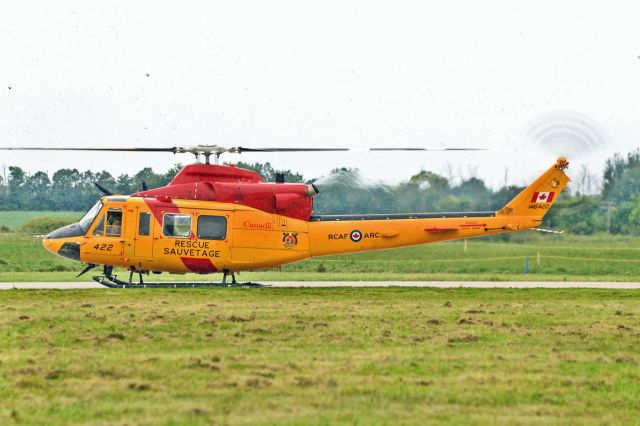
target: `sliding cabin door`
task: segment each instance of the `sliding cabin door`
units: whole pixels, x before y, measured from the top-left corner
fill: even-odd
[[[171,265],[173,269],[177,270],[181,267],[188,272],[207,273],[218,272],[228,268],[231,258],[231,220],[230,216],[232,212],[227,211],[184,209],[163,211],[161,207],[154,215],[160,219],[153,238],[153,255],[155,260],[162,258],[164,263]]]

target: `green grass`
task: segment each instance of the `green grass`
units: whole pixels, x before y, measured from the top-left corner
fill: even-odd
[[[237,279],[241,282],[268,282],[272,281],[307,282],[315,281],[322,282],[348,281],[353,282],[402,282],[417,281],[421,282],[438,281],[462,281],[515,282],[542,281],[557,282],[566,281],[589,282],[640,282],[640,276],[594,275],[540,274],[526,276],[522,274],[497,274],[485,273],[481,274],[443,273],[438,274],[418,273],[404,273],[400,275],[396,273],[365,273],[335,272],[331,273],[299,272],[257,271],[259,272],[244,272],[237,275]],[[0,282],[91,282],[94,275],[100,275],[100,269],[96,269],[78,278],[80,268],[72,272],[0,272]],[[145,281],[174,282],[219,282],[222,278],[222,274],[205,275],[189,274],[182,275],[165,274],[159,275],[143,276]],[[120,280],[128,280],[130,272],[120,269],[115,272]]]
[[[377,281],[398,280],[410,281],[447,280],[483,280],[492,281],[533,280],[640,281],[640,238],[599,236],[595,237],[566,237],[531,235],[521,234],[513,241],[505,242],[495,238],[469,240],[466,252],[463,242],[450,242],[375,252],[317,258],[285,266],[278,270],[244,273],[240,276],[242,280],[264,281],[281,280],[325,281],[340,280],[354,281],[371,280]],[[31,236],[6,234],[0,236],[0,281],[73,281],[83,265],[49,254],[42,246],[40,239]],[[203,281],[203,276],[190,274],[184,276],[163,274],[149,279],[174,281],[187,280]],[[524,276],[525,260],[528,256],[529,262],[529,276]],[[90,280],[90,273],[78,279],[82,281]],[[210,279],[219,280],[218,274]],[[121,271],[121,276],[127,272]]]
[[[84,212],[70,211],[0,211],[0,226],[6,226],[15,232],[20,226],[33,219],[44,217],[51,217],[67,219],[68,218],[77,220],[81,218]]]
[[[423,289],[399,288],[357,289],[234,289],[31,291],[0,291],[0,424],[286,424],[406,424],[443,423],[522,424],[567,423],[571,424],[636,423],[640,415],[640,377],[637,338],[640,327],[640,293],[631,290],[521,290]]]

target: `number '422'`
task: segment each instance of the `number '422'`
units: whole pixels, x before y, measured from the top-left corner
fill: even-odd
[[[111,251],[113,248],[113,244],[97,244],[92,247],[97,251]]]

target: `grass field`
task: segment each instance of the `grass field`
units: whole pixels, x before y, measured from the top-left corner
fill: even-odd
[[[249,289],[26,291],[0,291],[0,424],[58,424],[81,423],[104,424],[423,424],[427,422],[503,424],[568,423],[572,424],[635,423],[640,415],[640,356],[636,348],[640,327],[640,294],[634,291],[592,290],[446,290],[401,288],[367,289]]]
[[[551,236],[528,233],[508,242],[493,238],[468,240],[466,252],[464,242],[451,242],[375,252],[317,258],[285,266],[279,270],[242,273],[240,277],[243,281],[312,280],[324,281],[339,280],[357,281],[362,280],[384,281],[389,280],[419,281],[438,280],[481,280],[496,281],[531,280],[640,281],[640,238],[603,236],[599,237]],[[0,234],[0,281],[74,281],[77,274],[83,267],[79,264],[48,253],[43,247],[39,238],[24,235]],[[162,274],[153,280],[202,280],[203,276],[191,275],[182,276]],[[529,276],[524,276],[526,257],[529,261]],[[90,274],[79,278],[80,282],[90,280]],[[210,279],[220,279],[217,275]]]
[[[81,218],[84,212],[68,211],[0,211],[0,227],[4,225],[10,229],[15,231],[23,224],[33,219],[43,217],[68,218],[77,220]]]
[[[635,423],[640,413],[640,357],[636,343],[640,334],[640,293],[632,290],[498,290],[389,288],[245,289],[67,290],[0,291],[0,424],[336,424],[410,424],[439,423],[526,424],[559,423],[578,424]],[[521,233],[508,242],[490,238],[350,255],[312,259],[275,270],[241,273],[240,281],[297,280],[397,281],[404,280],[573,280],[640,281],[640,239],[619,237],[577,237]],[[88,281],[91,274],[75,279],[82,266],[44,251],[39,237],[0,233],[0,281]],[[202,276],[162,275],[159,280],[203,280]],[[34,217],[12,219],[14,228]],[[527,257],[530,275],[523,275]]]

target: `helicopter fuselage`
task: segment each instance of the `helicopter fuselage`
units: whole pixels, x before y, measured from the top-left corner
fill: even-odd
[[[494,212],[472,212],[335,216],[310,216],[305,220],[271,211],[265,211],[241,203],[212,201],[196,199],[173,198],[167,195],[137,194],[130,196],[105,196],[77,223],[53,232],[44,239],[44,246],[52,252],[65,257],[90,264],[122,267],[134,271],[147,272],[196,273],[205,274],[226,271],[233,272],[273,267],[317,256],[385,249],[529,229],[540,225],[542,218],[569,180],[563,171],[567,160],[561,159],[501,210]],[[277,206],[277,191],[273,194],[273,205]]]

